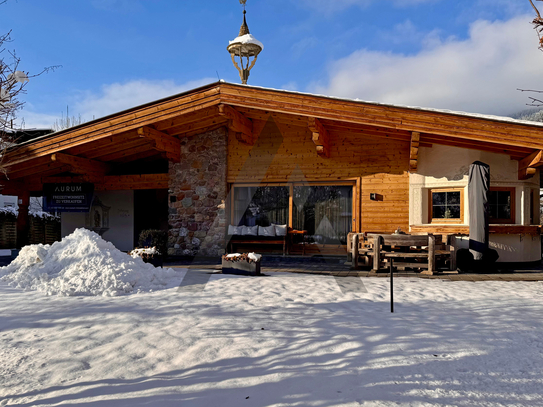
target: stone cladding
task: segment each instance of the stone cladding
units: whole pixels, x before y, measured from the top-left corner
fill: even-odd
[[[227,183],[226,179],[227,165],[227,128],[221,128],[206,133],[181,139],[181,163],[169,163],[169,226],[168,255],[173,256],[217,256],[224,253],[226,225],[225,203],[227,196]]]

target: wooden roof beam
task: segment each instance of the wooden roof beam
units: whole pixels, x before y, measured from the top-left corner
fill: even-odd
[[[139,152],[134,151],[134,153],[125,155],[122,157],[117,158],[115,161],[119,163],[126,163],[139,160],[145,159],[154,156],[158,154],[167,154],[165,153],[161,153],[155,150],[150,149],[152,150],[139,151]],[[164,159],[170,159],[167,157],[161,157]]]
[[[168,160],[176,163],[180,163],[181,147],[179,138],[174,137],[148,126],[143,126],[137,130],[138,136],[148,139],[152,141],[152,148],[158,151],[166,153]]]
[[[0,193],[4,195],[16,195],[16,197],[20,193],[24,191],[28,191],[28,185],[22,182],[17,181],[3,180],[1,181],[0,182]]]
[[[56,183],[60,184],[90,182],[95,184],[95,190],[103,191],[108,190],[129,190],[152,189],[168,189],[169,174],[135,174],[133,175],[119,175],[99,177],[78,176],[72,177],[43,177],[33,182],[26,190],[35,191],[41,191],[43,188],[43,184],[50,183]],[[17,183],[22,188],[26,186],[21,183]],[[13,191],[10,185],[10,191]]]
[[[103,176],[111,170],[111,166],[108,164],[103,162],[61,153],[56,153],[51,155],[51,161],[68,166],[71,172],[77,174],[86,175]]]
[[[95,189],[100,191],[115,190],[133,190],[156,189],[168,189],[169,185],[169,174],[138,174],[134,175],[105,176],[103,183],[96,185]]]
[[[228,124],[229,134],[233,134],[239,142],[249,145],[254,145],[255,139],[253,132],[253,124],[251,120],[247,118],[242,114],[231,106],[220,104],[219,107],[219,115],[228,118]]]
[[[416,173],[418,168],[418,156],[420,141],[420,133],[418,132],[412,132],[411,138],[410,149],[410,155],[409,172],[412,173]]]
[[[328,132],[320,120],[314,117],[308,117],[308,125],[309,129],[312,133],[312,140],[316,147],[317,154],[323,158],[330,158],[329,136]]]
[[[185,124],[181,124],[177,126],[168,129],[168,134],[173,136],[184,137],[188,137],[192,135],[202,134],[208,131],[207,129],[212,128],[216,129],[223,126],[226,126],[228,119],[222,116],[214,116],[216,117],[206,118],[201,120],[197,122],[193,122]]]
[[[525,180],[533,177],[535,174],[538,167],[543,166],[543,150],[538,150],[540,151],[536,151],[523,159],[519,161],[519,175],[518,173],[519,180]]]

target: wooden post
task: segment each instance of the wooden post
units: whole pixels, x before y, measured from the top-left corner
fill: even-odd
[[[29,227],[30,229],[29,215],[30,195],[29,191],[24,191],[18,194],[18,206],[17,229],[17,249],[20,249],[25,246],[29,244]]]
[[[351,250],[352,256],[352,268],[357,269],[358,267],[358,258],[359,252],[358,254],[359,241],[359,237],[358,233],[355,233],[352,238],[352,252]]]
[[[435,236],[433,235],[429,235],[428,238],[428,270],[429,274],[433,274],[435,271]]]
[[[378,235],[379,236],[375,236],[374,240],[373,263],[373,270],[371,271],[378,272],[380,268],[380,246],[383,239],[382,236]]]
[[[393,288],[393,275],[394,271],[393,264],[393,258],[390,258],[390,267],[389,265],[390,273],[390,293],[391,309],[391,313],[394,313],[394,307]]]
[[[450,243],[449,241],[450,246],[450,269],[451,271],[455,271],[457,270],[456,261],[456,247],[457,243],[455,234],[454,235],[449,236]]]

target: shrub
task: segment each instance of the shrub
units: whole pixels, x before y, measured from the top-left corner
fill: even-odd
[[[140,248],[149,247],[156,247],[159,252],[163,257],[167,257],[168,234],[166,231],[160,230],[151,230],[144,230],[140,233],[139,238],[138,244]]]

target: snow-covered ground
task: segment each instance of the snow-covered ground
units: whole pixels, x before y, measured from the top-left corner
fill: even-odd
[[[396,313],[390,314],[387,279],[345,278],[268,272],[268,278],[212,275],[206,286],[175,288],[116,297],[82,296],[46,296],[43,292],[25,291],[0,283],[0,405],[167,406],[444,406],[543,406],[543,283],[534,282],[458,282],[401,278],[395,280]]]

